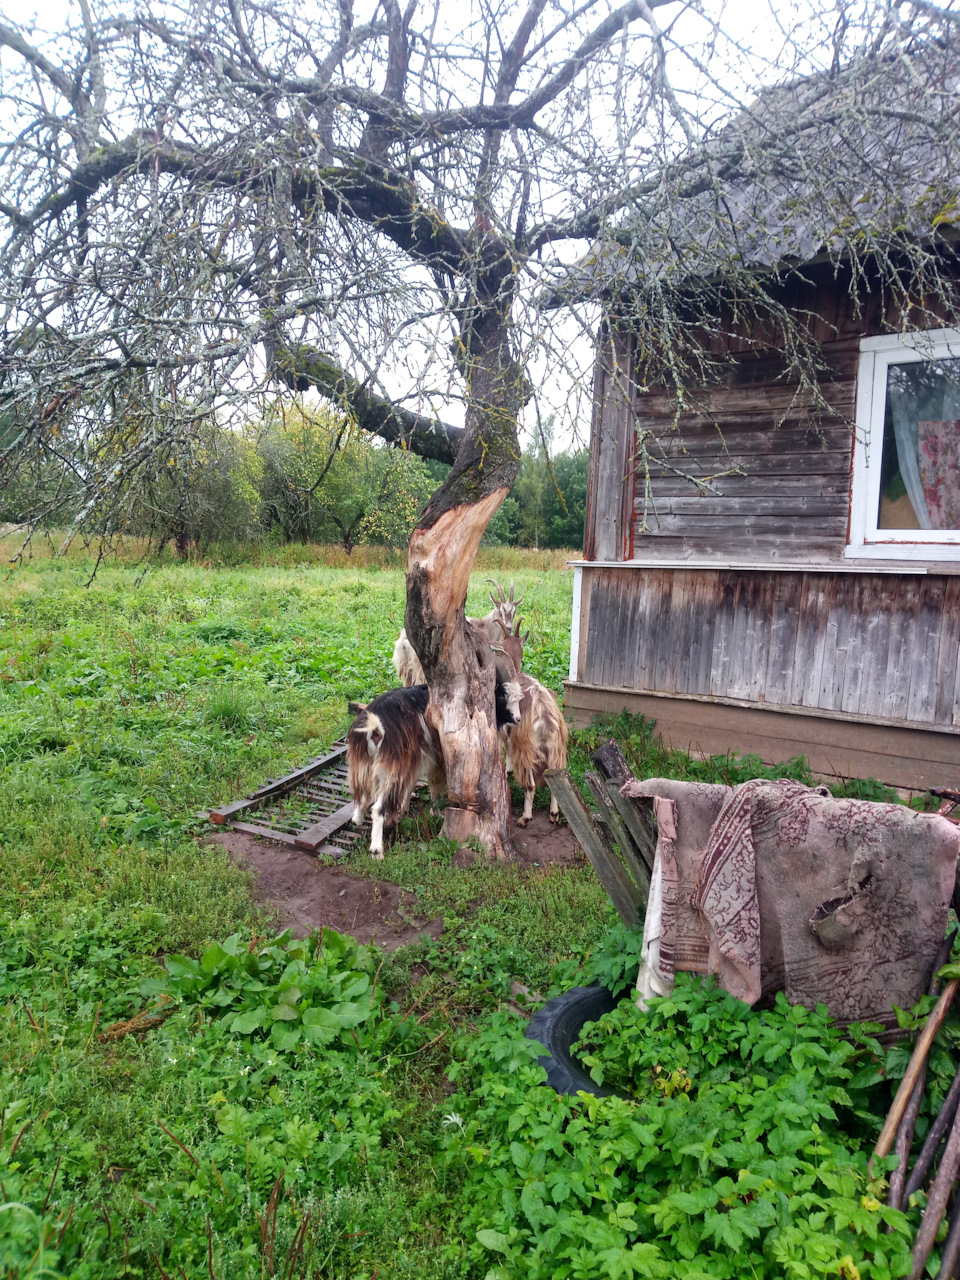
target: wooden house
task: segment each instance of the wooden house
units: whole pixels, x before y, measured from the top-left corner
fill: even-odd
[[[637,268],[635,285],[606,286],[607,319],[596,365],[590,477],[583,559],[576,563],[572,640],[564,707],[574,723],[585,724],[597,713],[627,709],[654,718],[665,743],[703,753],[754,753],[769,764],[802,753],[821,776],[872,777],[901,788],[960,787],[960,332],[949,281],[960,278],[949,228],[914,192],[924,185],[903,169],[925,153],[898,138],[897,164],[880,153],[903,197],[894,218],[901,250],[910,205],[909,238],[937,260],[937,298],[913,299],[910,255],[874,271],[860,244],[824,238],[795,184],[742,183],[733,190],[744,243],[739,262],[815,343],[819,370],[814,400],[786,359],[774,325],[718,324],[704,344],[721,359],[718,377],[679,389],[649,372],[649,335],[640,335],[627,294],[643,297],[645,274]],[[938,171],[957,173],[956,149],[937,148],[925,141],[932,190]],[[768,248],[751,227],[769,228],[779,212],[783,220]],[[836,168],[848,178],[855,163],[840,156]]]

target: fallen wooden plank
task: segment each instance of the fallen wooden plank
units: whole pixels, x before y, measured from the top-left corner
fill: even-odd
[[[354,809],[354,802],[351,800],[317,823],[307,828],[295,837],[294,844],[299,848],[314,851],[341,827],[347,824],[351,819]]]
[[[295,846],[295,835],[255,823],[239,821],[230,823],[232,830],[241,832]]]
[[[640,891],[627,874],[620,860],[603,839],[594,817],[586,807],[567,770],[548,770],[544,776],[570,827],[594,868],[622,920],[630,927],[637,925],[642,904]]]
[[[645,894],[648,890],[654,864],[657,840],[657,829],[651,801],[637,801],[620,795],[621,785],[634,777],[616,741],[611,739],[594,752],[591,758],[606,781],[606,790],[612,803],[631,836],[636,854],[645,867]]]
[[[607,785],[598,774],[589,772],[585,776],[585,780],[595,798],[608,827],[612,838],[619,848],[627,868],[636,884],[645,908],[649,894],[651,879],[650,871],[637,850],[620,814],[614,806],[612,797],[607,790]]]

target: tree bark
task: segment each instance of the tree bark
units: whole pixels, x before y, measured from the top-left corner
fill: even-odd
[[[512,352],[509,321],[510,288],[499,271],[484,282],[487,306],[476,306],[461,319],[462,345],[459,362],[469,390],[464,435],[452,472],[422,512],[409,541],[405,624],[408,637],[423,666],[430,693],[427,718],[440,735],[447,774],[449,805],[445,812],[443,835],[460,842],[472,837],[491,855],[502,857],[512,852],[512,811],[495,718],[495,659],[490,649],[477,643],[465,620],[465,605],[471,568],[484,531],[506,496],[519,468],[518,413],[529,396],[529,386]]]

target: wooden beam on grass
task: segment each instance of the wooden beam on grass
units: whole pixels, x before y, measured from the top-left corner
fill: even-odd
[[[657,840],[657,830],[652,798],[626,798],[619,793],[624,782],[635,778],[617,742],[611,739],[590,756],[605,781],[606,790],[623,823],[629,832],[638,857],[646,867],[647,892],[654,863]]]
[[[604,781],[598,773],[588,772],[585,776],[585,780],[598,805],[613,840],[619,848],[628,869],[640,892],[642,902],[645,908],[649,895],[651,879],[651,873],[637,850],[620,814],[615,807]]]
[[[620,860],[604,839],[593,816],[584,803],[567,770],[547,770],[544,777],[577,840],[580,844],[624,923],[630,928],[639,922],[643,902],[639,890],[630,878]]]

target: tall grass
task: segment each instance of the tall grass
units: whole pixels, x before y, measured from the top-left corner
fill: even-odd
[[[406,568],[406,549],[365,545],[356,547],[349,555],[342,546],[312,543],[234,542],[213,543],[201,551],[193,547],[185,557],[180,557],[170,543],[160,553],[148,539],[129,535],[89,539],[77,538],[64,550],[65,531],[39,531],[25,548],[23,535],[9,534],[0,538],[0,561],[8,564],[60,559],[73,563],[134,564],[153,567],[180,563],[202,568],[286,568],[306,565],[323,568],[365,570],[398,570]],[[475,564],[476,570],[508,572],[562,570],[583,554],[579,549],[542,549],[503,546],[479,549]]]

